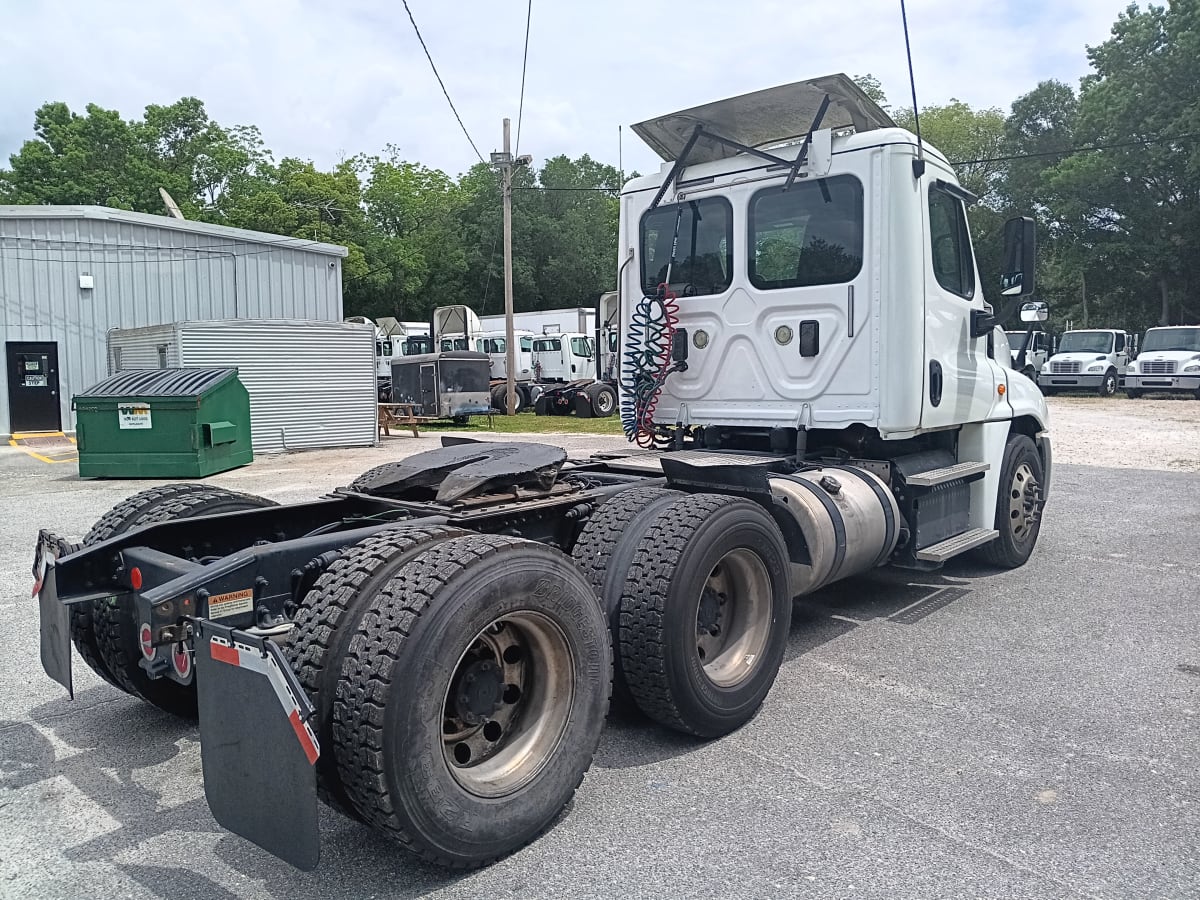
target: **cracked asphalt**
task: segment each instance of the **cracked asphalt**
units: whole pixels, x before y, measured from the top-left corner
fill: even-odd
[[[484,871],[454,875],[420,864],[365,828],[323,808],[323,859],[316,873],[299,873],[217,826],[204,803],[196,729],[116,692],[76,661],[77,700],[71,703],[39,668],[37,612],[28,595],[33,540],[40,526],[77,539],[105,510],[146,482],[80,482],[69,465],[47,465],[4,447],[0,457],[0,749],[0,897],[322,898],[515,896],[976,897],[1196,897],[1200,882],[1200,475],[1060,463],[1037,551],[1027,567],[1002,574],[959,562],[934,575],[884,571],[838,584],[797,604],[786,661],[761,713],[743,729],[721,740],[699,743],[633,718],[611,718],[590,773],[559,823],[530,847]],[[433,445],[436,439],[404,437],[373,449],[270,457],[211,481],[285,501],[314,496],[378,462]],[[609,446],[613,439],[573,436],[570,449],[580,453]]]

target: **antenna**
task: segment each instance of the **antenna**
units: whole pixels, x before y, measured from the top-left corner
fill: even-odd
[[[622,127],[619,123],[618,128],[618,166],[620,175],[619,179],[619,183],[623,188],[624,182],[623,157],[623,132]]]
[[[913,105],[914,121],[918,147],[917,158],[912,163],[914,178],[919,178],[924,174],[925,164],[920,127],[911,49],[905,4],[905,0],[900,0],[911,90]]]

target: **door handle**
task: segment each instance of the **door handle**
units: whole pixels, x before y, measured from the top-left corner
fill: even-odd
[[[943,387],[943,374],[940,362],[934,360],[929,362],[929,394],[930,402],[933,407],[939,406],[942,397]]]

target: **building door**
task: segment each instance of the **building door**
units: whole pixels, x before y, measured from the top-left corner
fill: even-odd
[[[50,342],[6,342],[6,362],[10,416],[10,428],[11,432],[57,431],[61,429],[57,348],[57,344]]]

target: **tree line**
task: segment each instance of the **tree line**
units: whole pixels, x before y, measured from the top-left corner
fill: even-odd
[[[1200,321],[1200,134],[1200,0],[1173,0],[1168,7],[1130,7],[1119,15],[1106,42],[1088,48],[1090,71],[1077,86],[1046,80],[1012,102],[1009,112],[956,101],[920,109],[921,136],[955,163],[962,184],[979,198],[969,217],[985,294],[1009,324],[1016,318],[1012,303],[1002,306],[998,292],[1003,221],[1011,215],[1034,215],[1039,225],[1038,297],[1050,301],[1055,324],[1140,330],[1151,325]],[[79,114],[60,102],[46,103],[34,113],[34,134],[0,171],[0,204],[96,204],[162,214],[161,186],[173,196],[187,218],[347,246],[343,290],[346,314],[424,319],[435,306],[464,303],[485,314],[502,310],[501,211],[498,175],[481,163],[458,177],[401,158],[396,149],[344,159],[327,170],[291,156],[276,160],[255,126],[223,126],[211,119],[200,99],[185,98],[166,106],[152,105],[135,121],[92,104]],[[513,211],[515,300],[519,311],[589,305],[616,281],[618,203],[615,194],[623,173],[586,155],[573,160],[561,155],[515,173]],[[867,74],[856,80],[902,126],[915,129],[913,109],[890,105],[880,81]]]

